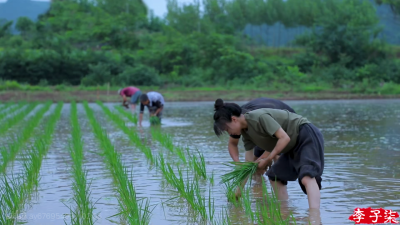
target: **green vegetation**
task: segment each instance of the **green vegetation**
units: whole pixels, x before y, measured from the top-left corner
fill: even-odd
[[[7,103],[7,105],[4,105],[2,111],[0,111],[0,121],[7,116],[10,115],[14,114],[15,112],[25,105],[25,103],[20,102],[19,104]],[[10,125],[9,123],[8,126]]]
[[[161,125],[161,123],[160,119],[156,116],[151,116],[150,119],[150,124],[154,126]]]
[[[136,131],[126,126],[125,122],[119,115],[114,113],[110,111],[110,109],[106,107],[103,103],[98,101],[97,103],[103,110],[107,117],[115,123],[119,129],[120,129],[129,137],[130,141],[134,143],[145,155],[149,162],[152,164],[156,163],[151,151],[151,150],[147,145],[143,143]]]
[[[54,113],[52,114],[41,135],[37,138],[24,155],[23,166],[22,171],[17,171],[17,174],[12,174],[11,178],[6,176],[1,176],[0,207],[0,223],[6,225],[13,225],[17,223],[18,218],[29,198],[34,189],[38,185],[39,173],[43,157],[46,155],[52,141],[52,136],[56,124],[60,117],[63,103],[58,103]]]
[[[199,150],[186,148],[174,143],[173,136],[163,131],[161,126],[150,127],[151,138],[160,143],[162,147],[158,149],[158,153],[153,153],[148,139],[143,139],[136,130],[137,126],[126,126],[134,119],[131,114],[126,111],[119,111],[120,107],[113,112],[99,100],[97,103],[109,120],[115,124],[117,129],[122,130],[144,155],[148,160],[148,164],[156,168],[166,182],[168,194],[172,194],[169,200],[178,199],[179,202],[184,201],[187,218],[192,222],[216,225],[221,224],[232,224],[226,208],[216,208],[214,194],[214,175],[207,174],[205,157]],[[22,215],[25,205],[29,203],[32,195],[38,186],[41,164],[52,142],[55,129],[63,108],[63,103],[59,102],[46,120],[42,118],[51,106],[51,101],[42,103],[32,103],[33,107],[39,106],[35,114],[28,119],[18,139],[12,140],[8,148],[2,149],[2,169],[0,185],[0,223],[7,225],[25,222]],[[107,134],[98,121],[87,102],[83,102],[83,106],[92,129],[102,151],[98,154],[103,158],[112,177],[115,190],[117,194],[120,212],[113,216],[121,216],[122,223],[133,224],[149,224],[152,213],[152,208],[148,199],[137,199],[132,177],[134,169],[130,170],[122,163],[121,155],[115,148]],[[70,212],[69,218],[65,218],[65,223],[78,224],[95,224],[94,205],[90,188],[90,184],[87,180],[87,172],[84,168],[84,159],[83,136],[78,119],[77,102],[72,102],[70,110],[71,137],[68,148],[72,161],[70,174],[73,180],[72,189],[73,193],[71,205],[66,205]],[[256,208],[252,203],[252,199],[249,192],[251,188],[244,190],[245,194],[242,199],[234,202],[234,206],[245,212],[251,222],[261,224],[288,224],[289,219],[281,215],[280,207],[274,195],[271,198],[265,186],[262,194],[266,199],[257,202]],[[7,164],[15,159],[17,155],[21,157],[22,171],[9,170],[5,171]],[[32,135],[34,137],[33,144],[23,151],[21,149]],[[7,104],[6,108],[13,109],[27,103],[15,103],[15,107]],[[43,124],[43,129],[34,130],[39,127],[39,123]]]
[[[84,102],[83,104],[94,133],[99,142],[100,146],[103,150],[102,155],[103,155],[116,184],[116,189],[118,193],[118,199],[120,207],[120,215],[130,224],[146,225],[150,223],[150,218],[151,210],[148,199],[137,199],[136,191],[133,185],[132,178],[128,178],[129,173],[125,165],[121,161],[121,154],[117,152],[107,135],[106,131],[102,128],[95,118],[93,111],[89,107],[87,102]]]
[[[60,90],[67,89],[69,85],[93,86],[109,84],[113,86],[129,85],[146,86],[156,86],[162,88],[202,87],[219,86],[225,89],[242,86],[254,89],[307,92],[318,92],[322,90],[341,90],[360,93],[400,94],[400,62],[398,58],[398,49],[388,45],[380,36],[382,32],[379,18],[371,1],[357,0],[276,0],[271,1],[251,0],[203,0],[201,6],[198,1],[181,5],[175,0],[168,0],[168,12],[165,18],[159,18],[147,13],[142,1],[131,0],[117,1],[82,1],[68,0],[64,1],[52,1],[50,9],[35,22],[23,16],[15,23],[18,34],[11,33],[11,23],[3,23],[0,32],[0,78],[11,83],[0,85],[0,89],[4,90],[13,85],[18,88],[11,80],[38,86],[31,86],[27,89],[43,88],[49,90],[51,85]],[[267,47],[242,33],[247,25],[259,26],[263,24],[273,25],[278,23],[285,28],[307,28],[308,32],[300,34],[285,49]],[[398,12],[398,3],[390,0],[377,0],[378,3],[389,4],[394,12]],[[272,35],[267,30],[264,36]]]
[[[19,133],[13,142],[12,142],[6,146],[3,146],[1,149],[2,161],[0,165],[0,173],[4,173],[9,162],[13,160],[20,150],[29,139],[34,133],[34,129],[37,127],[45,113],[48,111],[51,106],[52,102],[47,102],[43,107],[39,109],[33,117],[29,118],[29,119],[26,124],[23,128],[21,133]],[[12,121],[14,120],[9,120]]]
[[[73,199],[76,205],[75,208],[70,207],[71,215],[70,221],[72,225],[93,225],[95,221],[93,215],[94,206],[90,198],[90,184],[87,183],[87,171],[84,170],[83,165],[83,161],[84,157],[83,152],[83,145],[81,132],[78,120],[77,109],[76,103],[74,101],[71,105],[71,124],[72,128],[71,133],[72,139],[69,148],[71,157],[73,162],[72,169],[72,173],[74,180],[73,187],[74,195]]]
[[[36,103],[32,103],[27,106],[27,108],[25,108],[13,116],[12,115],[9,119],[5,120],[0,128],[0,135],[4,134],[6,132],[12,127],[23,120],[25,116],[26,117],[38,104],[36,101]],[[17,110],[19,107],[17,107],[22,105],[16,105],[18,106],[14,109]]]
[[[117,105],[116,107],[115,105],[115,109],[127,118],[129,119],[129,121],[136,125],[137,125],[138,121],[137,115],[132,113],[131,111],[124,110],[122,107]]]
[[[241,184],[249,178],[251,182],[252,177],[256,171],[257,169],[258,164],[253,162],[229,162],[231,163],[226,165],[232,166],[233,164],[233,171],[223,175],[222,178],[221,183],[225,184],[228,193],[234,193],[235,188],[240,188]]]

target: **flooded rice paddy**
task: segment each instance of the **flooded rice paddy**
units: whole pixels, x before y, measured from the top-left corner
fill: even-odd
[[[76,117],[80,130],[82,153],[82,170],[86,172],[86,182],[91,185],[84,192],[94,205],[91,214],[96,224],[136,224],[130,220],[121,220],[121,209],[131,208],[135,198],[131,196],[132,192],[123,187],[131,185],[136,193],[136,200],[147,199],[149,204],[148,224],[206,224],[219,223],[227,218],[234,224],[251,224],[244,209],[227,201],[226,194],[219,177],[231,170],[223,164],[232,161],[227,150],[228,136],[218,139],[212,130],[213,102],[166,103],[161,127],[154,131],[148,122],[147,111],[141,129],[112,104],[88,104],[93,116],[90,121],[87,110],[83,104],[77,104]],[[382,208],[400,212],[400,100],[356,100],[350,101],[284,101],[299,113],[312,121],[323,133],[325,140],[325,166],[321,194],[321,208],[319,212],[309,212],[307,197],[301,190],[297,182],[288,182],[289,201],[280,203],[283,217],[292,212],[297,224],[305,224],[310,220],[314,224],[354,224],[349,218],[355,208]],[[71,215],[77,203],[74,175],[78,173],[72,168],[80,161],[72,157],[70,146],[79,146],[78,142],[73,145],[71,118],[71,104],[47,105],[42,103],[32,106],[27,104],[10,106],[0,103],[0,141],[2,148],[2,190],[2,201],[6,190],[4,180],[18,180],[21,174],[21,183],[11,183],[15,193],[20,193],[19,185],[27,190],[18,199],[23,198],[16,221],[20,223],[38,225],[79,224],[71,221]],[[164,161],[182,170],[182,177],[198,185],[199,193],[191,192],[187,197],[181,197],[186,193],[170,183],[158,158],[161,153],[165,156]],[[194,203],[190,204],[190,195],[203,197],[205,209],[202,215],[193,211]],[[251,202],[264,195],[259,180],[250,187]],[[201,156],[204,156],[204,171],[199,168],[187,177],[184,169],[201,167]],[[31,146],[43,149],[37,158],[29,158]],[[36,168],[37,172],[28,173],[27,161],[34,159],[41,162],[39,166],[29,164],[30,168]],[[28,176],[32,176],[38,184],[29,186]],[[244,161],[244,148],[240,141],[241,160]],[[106,132],[95,132],[93,123]],[[51,140],[41,146],[37,140]],[[208,222],[200,222],[205,216]],[[113,157],[120,152],[121,158]],[[3,154],[12,150],[14,154]],[[81,210],[82,215],[90,211]],[[266,182],[267,190],[272,187]],[[210,207],[210,199],[215,204]],[[258,210],[253,203],[253,211]],[[28,130],[29,125],[35,126]]]

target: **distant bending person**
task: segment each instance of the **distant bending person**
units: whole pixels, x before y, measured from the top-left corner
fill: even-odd
[[[122,96],[123,100],[122,104],[124,105],[128,104],[131,105],[132,113],[136,113],[136,106],[139,102],[139,97],[140,97],[142,93],[141,93],[140,89],[133,86],[129,86],[118,90],[118,94]],[[126,98],[130,98],[130,100],[128,103],[128,99]]]
[[[145,106],[148,108],[150,116],[157,116],[160,120],[161,121],[163,111],[165,103],[164,98],[160,93],[153,91],[151,92],[145,93],[140,96],[140,100],[141,104],[140,107],[139,126],[141,126],[141,123],[143,119],[144,108]]]

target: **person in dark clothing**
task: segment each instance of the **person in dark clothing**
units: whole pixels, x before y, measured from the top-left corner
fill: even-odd
[[[266,173],[277,195],[279,200],[286,200],[288,197],[286,185],[288,181],[297,181],[304,186],[303,192],[308,196],[309,209],[320,209],[320,193],[321,187],[318,178],[322,176],[324,168],[324,138],[320,130],[315,126],[305,117],[289,111],[280,109],[264,108],[243,112],[241,107],[234,103],[224,103],[222,99],[217,99],[215,103],[214,124],[214,133],[219,136],[226,132],[232,135],[242,134],[245,150],[253,154],[254,147],[258,146],[266,151],[254,162],[258,163],[258,169],[264,171],[272,162],[276,155],[281,154],[279,158],[270,168]],[[236,192],[236,196],[240,195],[240,187]],[[242,183],[242,188],[248,180]]]
[[[295,110],[288,105],[281,101],[276,99],[266,98],[257,98],[241,106],[242,113],[244,114],[251,111],[263,108],[267,108],[276,109],[286,110],[292,113],[296,113]],[[239,162],[239,156],[238,145],[241,135],[235,135],[231,134],[229,138],[228,146],[228,150],[231,156],[234,161]],[[258,146],[255,146],[253,151],[245,151],[245,161],[254,161],[258,160],[261,155],[265,154],[266,158],[270,153]],[[316,176],[315,178],[320,189],[321,189],[321,185],[322,179],[320,176]],[[306,194],[306,188],[299,179],[298,181],[300,186],[303,192]],[[277,162],[279,158],[279,155],[275,156],[273,162]],[[285,185],[287,185],[287,181],[280,181]],[[273,164],[269,164],[267,167],[271,166]]]

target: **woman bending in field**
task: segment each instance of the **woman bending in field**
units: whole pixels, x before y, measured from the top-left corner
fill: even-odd
[[[279,154],[282,154],[279,158],[270,168],[266,173],[277,195],[279,200],[286,200],[288,197],[286,185],[288,181],[294,181],[298,180],[303,192],[308,195],[309,208],[320,209],[320,201],[321,177],[324,167],[324,141],[323,136],[317,127],[315,126],[303,116],[284,110],[265,108],[258,109],[248,112],[242,114],[242,108],[234,103],[223,103],[222,99],[217,99],[215,103],[214,126],[215,135],[219,136],[224,132],[234,135],[241,135],[246,151],[252,151],[256,145],[266,151],[254,162],[258,162],[258,169],[264,170],[272,164],[272,159]]]

